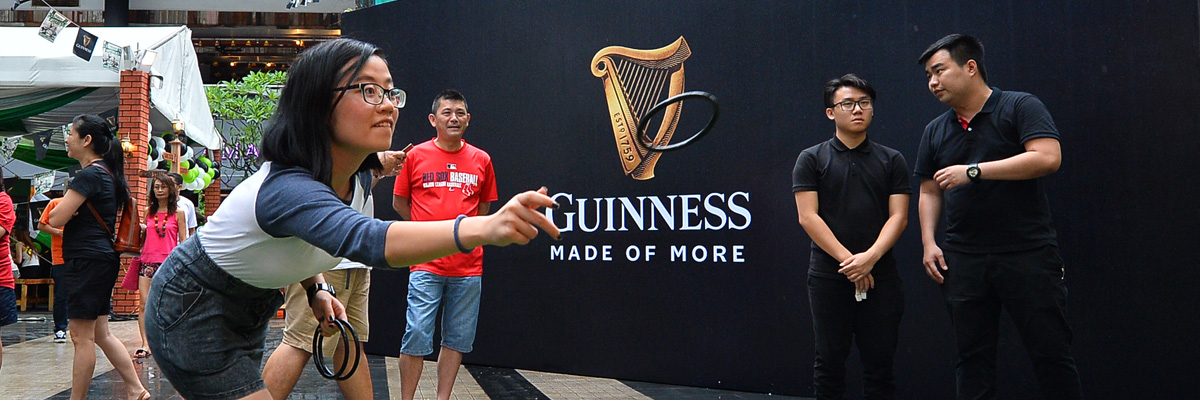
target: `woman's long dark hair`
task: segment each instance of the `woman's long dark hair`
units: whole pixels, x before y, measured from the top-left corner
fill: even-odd
[[[89,114],[83,114],[75,117],[73,121],[74,128],[81,138],[85,136],[92,136],[91,148],[97,155],[101,156],[103,161],[108,168],[114,185],[114,200],[118,208],[122,207],[130,197],[128,185],[124,171],[124,154],[120,144],[116,137],[117,127],[110,124],[103,118]]]
[[[178,202],[178,191],[173,178],[165,174],[159,174],[154,176],[154,180],[167,188],[168,197],[167,200],[168,216],[176,214]],[[148,210],[145,216],[147,218],[158,210],[160,206],[158,198],[155,194],[152,185],[148,203]]]
[[[353,82],[371,56],[384,57],[380,49],[374,45],[356,40],[343,38],[322,43],[304,52],[288,71],[288,76],[279,98],[279,103],[271,122],[264,132],[259,149],[264,160],[286,165],[302,167],[310,171],[314,180],[332,186],[332,154],[330,146],[332,135],[331,117],[336,103],[346,95],[345,91],[335,92],[335,88],[342,82]],[[378,157],[367,157],[357,170],[362,171],[381,167]]]

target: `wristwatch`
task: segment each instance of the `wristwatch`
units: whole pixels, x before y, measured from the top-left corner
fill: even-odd
[[[309,286],[306,290],[307,297],[309,301],[310,306],[318,291],[327,291],[331,296],[336,296],[336,292],[332,286],[325,282],[321,282]]]
[[[972,183],[977,183],[981,181],[980,175],[981,171],[977,163],[971,163],[967,168],[966,173],[968,177]]]

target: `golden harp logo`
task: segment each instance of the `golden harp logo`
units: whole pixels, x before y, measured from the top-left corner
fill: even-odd
[[[683,63],[691,54],[690,48],[682,36],[671,45],[651,50],[640,50],[617,46],[604,47],[596,54],[591,63],[591,70],[594,76],[602,78],[618,153],[625,173],[638,180],[647,180],[654,177],[654,168],[661,152],[648,149],[639,136],[637,129],[641,117],[645,117],[650,109],[663,100],[682,93],[684,88],[684,74]],[[663,112],[663,119],[651,141],[655,147],[666,146],[674,133],[681,110],[681,102],[671,102]],[[650,127],[646,133],[648,137],[654,128]]]

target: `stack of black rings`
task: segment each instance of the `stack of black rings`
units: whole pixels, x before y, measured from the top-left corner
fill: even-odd
[[[332,318],[333,324],[337,326],[341,335],[341,339],[345,351],[342,358],[342,367],[335,373],[327,367],[323,354],[323,337],[320,325],[313,336],[313,342],[312,346],[315,365],[319,373],[326,379],[343,380],[349,379],[356,372],[361,356],[361,343],[354,328],[345,320]],[[354,355],[354,360],[352,364],[348,361],[352,351]],[[351,366],[347,372],[347,365]]]

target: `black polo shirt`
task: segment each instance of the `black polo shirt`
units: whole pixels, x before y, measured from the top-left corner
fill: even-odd
[[[870,248],[877,239],[889,216],[889,196],[896,194],[911,194],[906,161],[898,151],[875,143],[867,139],[851,150],[836,137],[800,152],[793,172],[793,192],[818,191],[818,214],[841,244],[853,253],[860,253]],[[811,246],[813,255],[809,275],[831,278],[845,278],[837,272],[839,261],[828,255],[814,241]],[[876,279],[898,276],[890,248],[876,264],[871,272]]]
[[[986,180],[961,186],[944,193],[944,213],[948,222],[943,248],[971,253],[992,253],[1018,251],[1056,244],[1056,234],[1052,226],[1048,200],[1042,178],[1018,181]],[[927,125],[920,144],[914,175],[923,179],[931,179],[939,169],[953,165],[966,165],[1004,159],[1025,152],[1024,143],[1030,140],[1045,137],[1061,139],[1048,111],[1042,102],[1031,94],[1019,92],[1005,92],[993,87],[993,92],[981,110],[964,129],[952,108]]]

